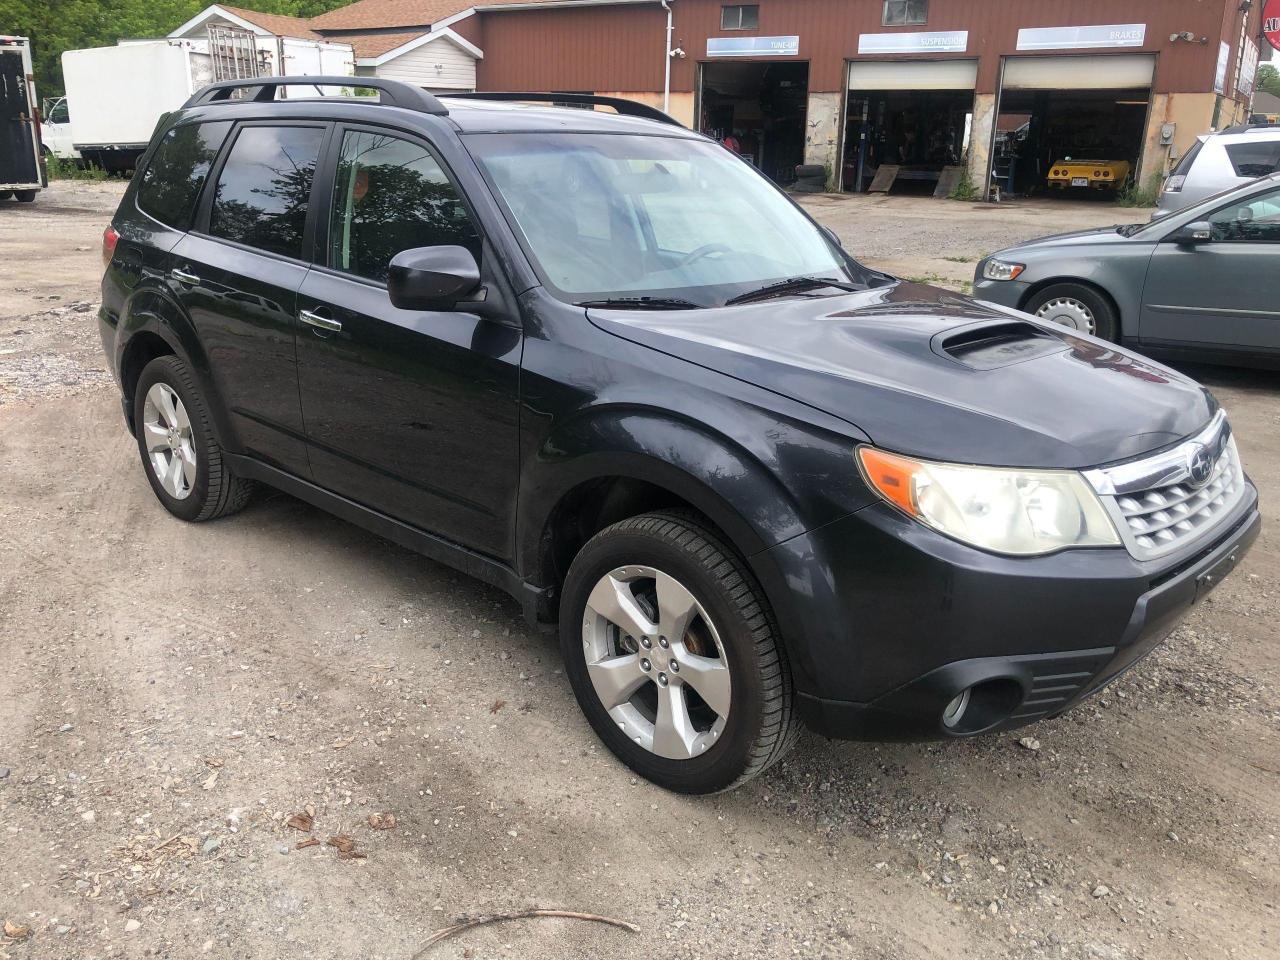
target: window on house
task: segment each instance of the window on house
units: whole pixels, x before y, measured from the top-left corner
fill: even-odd
[[[758,5],[730,5],[721,7],[721,30],[745,30],[758,28]]]
[[[888,26],[923,24],[927,23],[928,0],[884,0],[883,25]]]

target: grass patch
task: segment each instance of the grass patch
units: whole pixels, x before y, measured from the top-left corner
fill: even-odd
[[[980,191],[970,178],[967,167],[950,194],[950,199],[967,202],[973,202],[981,199]]]
[[[1156,205],[1163,180],[1159,174],[1153,174],[1147,181],[1145,186],[1141,186],[1135,181],[1128,182],[1116,193],[1116,204],[1122,207],[1152,207]]]
[[[943,256],[941,259],[951,262],[964,264],[976,262],[977,258],[966,256]]]
[[[107,172],[101,168],[88,165],[80,166],[75,161],[51,156],[45,159],[49,181],[58,180],[102,181],[108,178]]]

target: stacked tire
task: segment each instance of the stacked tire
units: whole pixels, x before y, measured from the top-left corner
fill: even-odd
[[[821,193],[826,191],[826,168],[820,164],[800,164],[795,167],[796,179],[791,189],[795,192],[804,193]]]

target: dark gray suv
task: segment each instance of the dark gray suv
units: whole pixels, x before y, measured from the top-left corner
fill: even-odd
[[[1216,399],[1188,378],[1085,336],[862,267],[767,178],[721,146],[634,102],[563,94],[444,98],[386,80],[305,77],[305,83],[372,87],[373,98],[276,99],[287,78],[210,86],[162,123],[107,233],[100,330],[144,471],[159,502],[179,519],[204,522],[244,507],[256,483],[269,484],[511,592],[534,623],[557,624],[568,677],[584,714],[606,745],[640,774],[680,792],[723,790],[765,769],[789,748],[802,721],[833,737],[957,739],[1057,715],[1104,685],[1162,641],[1187,609],[1237,563],[1259,531],[1256,497]],[[546,105],[546,100],[612,107],[623,115]]]

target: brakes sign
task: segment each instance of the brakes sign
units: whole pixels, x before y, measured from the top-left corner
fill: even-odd
[[[1268,41],[1276,50],[1280,50],[1280,0],[1267,0],[1263,10],[1263,30]]]

